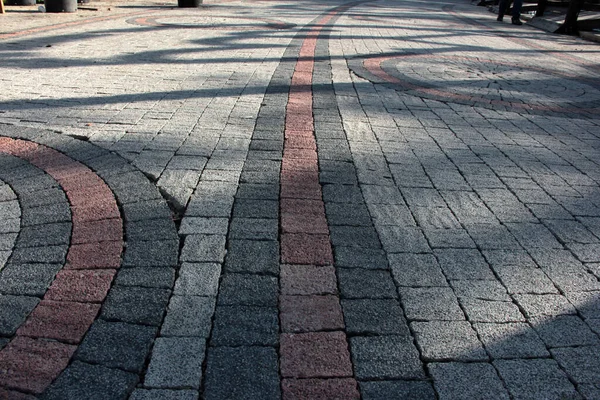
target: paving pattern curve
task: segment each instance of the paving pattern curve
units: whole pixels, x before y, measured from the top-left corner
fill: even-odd
[[[128,6],[112,2],[95,14],[59,15],[8,12],[0,41],[0,399],[286,399],[597,399],[600,395],[600,48],[594,43],[496,22],[493,15],[465,1],[209,1],[197,10],[136,1]]]

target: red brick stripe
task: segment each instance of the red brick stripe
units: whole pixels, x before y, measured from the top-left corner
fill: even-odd
[[[73,228],[66,268],[59,272],[42,300],[19,329],[12,340],[0,353],[0,386],[36,394],[42,393],[67,365],[75,350],[97,315],[106,296],[118,267],[123,246],[123,225],[115,198],[110,189],[94,172],[82,164],[50,148],[31,142],[0,137],[0,151],[27,160],[50,175],[61,185],[71,205]]]
[[[293,75],[286,112],[285,137],[281,174],[281,255],[282,265],[280,279],[281,290],[280,301],[281,330],[280,345],[280,362],[283,399],[330,398],[358,399],[357,383],[354,378],[341,307],[337,291],[332,249],[322,196],[314,131],[312,84],[315,50],[319,33],[338,11],[333,11],[322,18],[308,34],[302,45]]]

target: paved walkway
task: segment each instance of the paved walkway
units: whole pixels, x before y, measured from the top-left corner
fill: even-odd
[[[89,3],[99,10],[55,15],[9,7],[0,24],[0,399],[172,399],[211,399],[541,399],[600,399],[600,48],[598,44],[495,21],[494,15],[465,1],[208,1],[201,9],[182,9],[159,3]]]

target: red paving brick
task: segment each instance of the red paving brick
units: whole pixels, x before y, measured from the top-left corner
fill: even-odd
[[[290,264],[333,265],[333,258],[329,235],[314,235],[299,233],[285,233],[281,235],[281,254],[283,263]]]
[[[318,172],[310,171],[299,171],[281,170],[281,184],[301,186],[309,186],[313,185],[317,186],[319,177]]]
[[[73,223],[109,219],[120,218],[120,213],[114,201],[102,202],[96,205],[92,205],[83,207],[72,207],[71,210]]]
[[[309,332],[344,329],[344,323],[341,306],[338,297],[334,295],[330,295],[322,296],[318,295],[304,296],[292,296],[284,295],[279,297],[280,305],[280,318],[282,331],[288,333]]]
[[[297,265],[289,265],[283,264],[280,269],[280,277],[281,293],[285,295],[310,295],[333,294],[337,294],[337,279],[335,273],[335,269],[331,266]]]
[[[318,183],[310,183],[312,184],[301,186],[299,185],[283,184],[281,186],[280,198],[284,198],[305,199],[322,200],[322,196],[321,187]]]
[[[7,390],[0,388],[0,400],[34,400],[38,399],[35,396],[15,391],[9,390]]]
[[[311,399],[334,400],[360,400],[360,395],[357,386],[356,380],[351,378],[333,378],[329,379],[282,379],[282,396],[283,400],[302,400]]]
[[[313,150],[316,150],[316,144],[314,138],[301,135],[292,135],[294,134],[288,135],[286,132],[285,143],[286,148],[301,148]]]
[[[302,159],[309,160],[316,165],[317,159],[317,152],[311,149],[291,148],[284,148],[284,156],[283,154],[284,159]],[[306,163],[307,165],[310,163]]]
[[[122,241],[103,242],[83,244],[72,245],[69,250],[67,257],[67,262],[66,269],[114,269],[120,266],[121,259],[120,257],[123,245]]]
[[[40,339],[35,339],[18,336],[0,352],[0,385],[9,388],[38,394],[43,392],[68,364],[69,360],[76,349],[76,346]]]
[[[298,199],[293,199],[285,198],[281,200],[281,209],[282,213],[310,214],[316,214],[325,215],[325,209],[322,200]]]
[[[100,309],[101,304],[91,304],[44,300],[39,304],[21,327],[17,330],[17,335],[40,338],[46,338],[63,341],[74,344],[80,343],[83,337],[93,322]]]
[[[323,214],[309,214],[287,213],[282,213],[281,218],[281,228],[283,233],[299,233],[322,234],[328,235],[329,233],[327,222]]]
[[[319,172],[318,164],[314,162],[309,162],[308,164],[305,160],[299,159],[283,159],[282,164],[281,171],[308,171]]]
[[[103,269],[101,270],[63,270],[58,273],[55,279],[45,295],[45,299],[52,300],[63,301],[86,302],[84,303],[95,302],[102,302],[105,298],[110,287],[114,276],[117,270],[111,269]]]
[[[123,225],[121,218],[114,218],[112,219],[108,219],[93,221],[89,221],[85,222],[79,221],[73,225],[73,230],[71,239],[71,243],[76,244],[89,243],[105,241],[119,241],[123,239],[122,235]]]
[[[353,372],[345,332],[311,332],[310,333],[292,334],[283,333],[280,337],[280,364],[282,377],[307,378],[351,377]]]
[[[71,205],[75,207],[104,207],[116,204],[114,196],[110,190],[102,186],[93,186],[86,188],[79,189],[72,191],[68,191],[67,194],[68,199]]]

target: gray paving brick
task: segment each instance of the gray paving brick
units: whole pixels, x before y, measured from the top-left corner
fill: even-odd
[[[436,207],[417,207],[411,206],[411,210],[413,213],[418,224],[425,229],[456,229],[461,227],[458,221],[448,208]]]
[[[530,360],[497,360],[493,362],[513,398],[518,399],[559,399],[563,398],[574,399],[581,399],[581,397],[577,392],[565,374],[559,367],[555,361],[551,359],[532,359]]]
[[[418,353],[412,342],[411,338],[407,336],[372,336],[368,337],[350,337],[350,346],[354,368],[357,379],[361,380],[380,379],[420,379],[424,378],[424,372],[420,362]]]
[[[238,198],[253,199],[274,200],[278,200],[279,196],[279,185],[275,184],[271,182],[261,183],[248,183],[242,182],[239,186],[236,196]]]
[[[257,273],[277,275],[279,271],[279,242],[271,241],[243,240],[230,240],[227,255],[224,266],[225,271],[231,273]]]
[[[415,335],[416,341],[421,351],[421,355],[425,360],[434,361],[454,360],[467,361],[476,361],[487,360],[488,357],[484,349],[470,323],[463,321],[431,321],[429,322],[411,322],[411,328]]]
[[[545,294],[541,295],[531,294],[524,294],[522,295],[515,295],[514,298],[525,313],[528,318],[535,317],[543,317],[547,316],[554,317],[558,315],[576,314],[575,308],[568,301],[565,297],[557,294]]]
[[[441,193],[445,201],[461,223],[466,224],[496,223],[496,219],[490,211],[474,192],[464,191],[443,191]]]
[[[44,393],[41,398],[45,400],[78,400],[83,398],[92,400],[113,399],[126,399],[135,386],[139,379],[137,374],[116,369],[107,368],[100,365],[93,365],[85,363],[79,361],[75,361],[60,375]]]
[[[173,390],[167,389],[146,389],[136,388],[128,399],[133,400],[196,400],[200,397],[198,391],[186,389],[186,390],[177,389]]]
[[[388,271],[378,270],[354,269],[344,268],[338,268],[337,272],[340,290],[342,298],[396,298],[397,296],[395,285],[391,275]]]
[[[578,385],[583,384],[598,384],[597,378],[600,373],[600,347],[595,346],[589,347],[573,347],[554,349],[550,350],[553,356],[565,371]]]
[[[180,295],[205,296],[211,296],[216,297],[219,283],[219,278],[221,274],[221,268],[220,264],[214,263],[183,263],[179,271],[179,275],[175,284],[174,293]]]
[[[172,267],[177,265],[179,249],[179,240],[175,241],[145,241],[141,242],[133,241],[129,241],[125,250],[122,263],[123,267]]]
[[[157,199],[126,204],[123,205],[123,214],[126,221],[138,221],[150,219],[159,219],[164,218],[166,219],[171,218],[171,213],[165,201],[161,199]]]
[[[525,321],[524,317],[521,313],[516,305],[509,301],[497,301],[469,298],[461,298],[460,302],[466,314],[469,321],[474,322],[514,322]]]
[[[40,301],[40,299],[36,297],[4,295],[0,295],[0,336],[12,337],[17,330]]]
[[[502,266],[500,267],[493,267],[502,282],[507,288],[510,294],[516,294],[524,293],[532,294],[543,294],[558,293],[558,291],[552,282],[540,268],[523,268],[519,266]]]
[[[468,234],[464,229],[439,229],[425,228],[424,233],[429,243],[432,248],[454,248],[458,249],[463,248],[476,248],[476,245]]]
[[[440,400],[461,399],[478,399],[482,400],[489,399],[492,395],[494,399],[503,400],[508,400],[510,397],[496,371],[492,365],[487,363],[463,363],[451,362],[449,363],[433,363],[429,365],[429,369],[432,375]]]
[[[226,238],[224,235],[190,235],[185,238],[183,248],[181,254],[181,260],[187,262],[217,262],[222,263],[224,259]]]
[[[411,209],[418,207],[430,208],[439,207],[447,207],[445,203],[438,190],[434,189],[422,188],[403,188],[402,193]]]
[[[458,298],[479,299],[493,301],[511,301],[511,299],[503,285],[496,280],[452,280],[451,284]]]
[[[11,254],[11,264],[18,264],[40,263],[49,264],[64,264],[68,246],[52,246],[31,248],[27,247],[19,247],[14,249]]]
[[[134,241],[150,241],[173,240],[178,240],[177,232],[174,223],[171,218],[162,218],[160,219],[153,219],[127,222],[126,227],[126,232],[127,240]]]
[[[365,205],[356,203],[358,204],[326,203],[326,214],[329,225],[342,225],[359,227],[357,226],[365,226],[367,227],[372,225],[370,215]]]
[[[530,320],[535,330],[546,344],[549,348],[573,346],[599,345],[600,341],[597,335],[592,332],[588,325],[584,323],[582,319],[574,315],[560,315],[552,318],[532,318]]]
[[[234,205],[233,214],[234,217],[245,218],[256,218],[277,219],[279,214],[279,206],[277,201],[269,200],[245,199],[237,199]]]
[[[429,286],[449,286],[435,257],[430,254],[417,254],[405,253],[403,254],[389,254],[389,261],[393,277],[398,286],[428,287]]]
[[[18,218],[11,218],[9,219],[5,219],[4,218],[3,223],[0,227],[0,233],[8,233],[19,232],[20,230],[20,219]]]
[[[405,203],[401,193],[397,188],[389,186],[371,185],[361,185],[361,189],[366,203],[396,205],[405,205]]]
[[[489,354],[495,359],[532,358],[544,358],[550,356],[544,343],[530,325],[526,323],[494,324],[496,323],[476,323],[474,326],[481,340]]]
[[[402,303],[405,309],[406,315],[409,320],[464,320],[465,316],[460,308],[455,295],[451,288],[436,287],[434,288],[407,288],[401,287],[399,291]]]
[[[106,319],[137,324],[142,324],[158,326],[162,323],[162,318],[168,302],[170,291],[163,289],[135,287],[126,287],[116,286],[111,289],[103,306],[101,316]]]
[[[372,248],[376,249],[381,247],[377,233],[371,226],[330,226],[330,232],[331,240],[334,246],[345,246],[367,248]]]
[[[388,269],[388,263],[384,250],[354,247],[336,246],[334,249],[335,260],[336,266],[351,268],[374,269]]]
[[[506,226],[516,238],[522,246],[528,249],[531,248],[552,248],[561,249],[562,246],[547,228],[541,224],[525,223],[508,223]]]
[[[61,223],[56,223],[33,226],[26,226],[21,229],[19,239],[19,243],[23,243],[30,247],[60,245],[68,245],[71,233],[72,224],[67,222],[63,222]]]
[[[168,268],[162,267],[160,268],[144,267],[138,268],[125,268],[118,271],[115,283],[120,286],[136,286],[152,288],[161,288],[168,289],[172,288],[175,280],[175,270],[172,268]]]
[[[206,338],[210,335],[211,321],[215,308],[215,297],[207,297],[184,295],[175,295],[171,297],[164,322],[161,329],[161,336],[173,336],[202,337]]]
[[[598,243],[600,240],[589,231],[583,224],[578,221],[573,220],[553,219],[543,220],[544,225],[549,228],[552,233],[557,236],[560,241],[564,243]]]
[[[277,346],[279,339],[279,324],[278,311],[276,308],[234,305],[236,306],[221,306],[217,307],[211,341],[211,346]]]
[[[214,347],[208,349],[206,372],[206,377],[203,396],[206,400],[227,399],[271,399],[280,398],[280,381],[278,373],[278,357],[275,349],[268,347]]]
[[[153,388],[187,388],[198,389],[200,385],[202,373],[202,364],[204,359],[205,349],[205,339],[201,338],[180,337],[172,338],[158,337],[153,347],[152,356],[144,381],[144,387]],[[190,393],[185,396],[195,398]]]
[[[409,226],[416,226],[416,223],[408,207],[398,204],[378,204],[368,203],[368,208],[374,223],[380,226],[392,225]]]
[[[154,327],[99,320],[93,323],[77,351],[76,359],[93,364],[99,364],[111,368],[119,368],[127,371],[139,373],[143,370],[146,358],[149,352],[158,329]]]
[[[21,222],[22,226],[32,226],[55,223],[68,222],[71,220],[71,215],[69,207],[66,203],[59,203],[55,204],[45,205],[37,207],[23,207],[21,210]]]
[[[494,276],[492,271],[479,251],[475,250],[461,249],[436,249],[435,254],[444,273],[448,279],[457,280],[493,280]]]
[[[502,225],[492,224],[487,224],[475,224],[466,226],[467,231],[480,249],[485,250],[520,250],[522,249],[512,234],[508,231],[506,227]]]
[[[402,253],[406,252],[413,253],[427,253],[431,251],[427,242],[421,230],[417,228],[392,226],[378,226],[377,230],[379,234],[381,242],[385,250],[389,253]]]
[[[356,203],[360,204],[364,202],[362,193],[359,187],[354,185],[325,184],[322,188],[323,194],[323,198],[326,203]]]
[[[0,284],[0,294],[28,295],[42,297],[54,279],[56,273],[62,269],[62,264],[24,264],[18,265],[10,263],[2,269]]]
[[[398,335],[409,336],[408,326],[406,322],[401,308],[397,300],[393,299],[349,299],[341,301],[345,322],[346,330],[349,334],[368,335]]]
[[[188,204],[186,210],[186,217],[223,217],[227,218],[230,216],[234,201],[234,197],[223,197],[213,200],[207,199],[203,197],[193,195]]]
[[[274,219],[235,218],[233,218],[230,225],[229,238],[234,240],[237,239],[262,240],[270,240],[274,241],[278,239],[279,231],[279,221]]]
[[[276,278],[268,276],[236,274],[224,274],[221,280],[221,285],[218,298],[218,305],[252,305],[269,307],[274,307],[277,305],[278,283]]]
[[[417,400],[428,400],[434,398],[435,396],[432,386],[429,382],[411,381],[403,381],[392,380],[388,381],[371,381],[359,382],[361,394],[364,400],[386,400],[394,398],[401,398]]]

